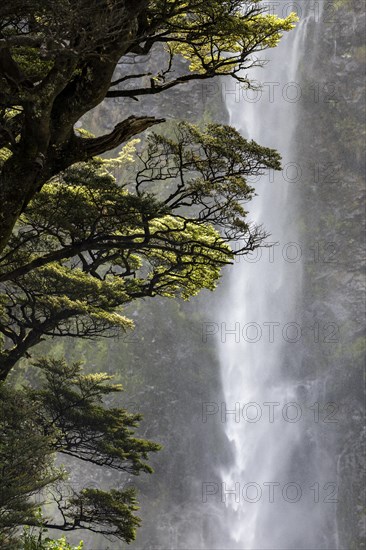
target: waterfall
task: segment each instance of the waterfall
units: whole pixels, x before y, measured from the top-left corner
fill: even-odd
[[[263,84],[260,91],[241,91],[239,95],[227,94],[227,102],[232,124],[246,137],[279,151],[283,159],[282,173],[264,175],[255,185],[258,194],[249,208],[250,219],[265,226],[270,235],[268,241],[274,243],[273,248],[263,248],[237,262],[227,275],[223,301],[217,315],[220,328],[217,339],[225,402],[220,404],[221,417],[234,458],[231,464],[220,472],[221,480],[219,499],[226,518],[227,540],[226,549],[256,550],[337,548],[337,536],[335,524],[336,489],[333,459],[329,450],[322,442],[322,428],[318,412],[323,390],[316,381],[302,382],[299,375],[304,346],[305,328],[301,326],[300,303],[303,268],[303,247],[299,240],[296,215],[299,207],[298,187],[303,184],[295,149],[298,102],[303,91],[298,79],[298,68],[303,60],[305,39],[310,24],[319,28],[319,3],[315,3],[318,10],[309,9],[301,17],[296,29],[283,38],[279,46],[267,55],[269,61],[264,68],[256,68],[251,73],[251,78]],[[309,327],[307,337],[312,334]]]

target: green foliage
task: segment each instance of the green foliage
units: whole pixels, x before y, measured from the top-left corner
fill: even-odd
[[[26,526],[24,529],[18,544],[19,550],[83,550],[83,540],[76,547],[69,544],[64,536],[56,540],[48,537],[44,537],[48,530],[41,526],[38,528]],[[42,516],[40,512],[40,523],[42,520]]]
[[[127,541],[133,540],[140,520],[135,514],[138,509],[135,489],[115,489],[111,491],[94,490],[86,487],[77,493],[66,480],[66,472],[52,467],[56,452],[95,467],[103,466],[128,475],[138,475],[142,472],[151,474],[152,468],[146,463],[149,453],[160,451],[161,445],[133,436],[142,418],[141,414],[131,414],[125,409],[105,406],[105,399],[122,390],[121,385],[109,383],[112,377],[104,373],[84,374],[80,364],[67,365],[64,360],[40,359],[35,365],[39,388],[25,387],[21,390],[14,390],[6,385],[1,385],[2,414],[0,418],[0,540],[3,547],[16,543],[16,529],[20,524],[38,527],[40,540],[45,529],[52,528],[67,531],[75,529],[87,529]],[[60,522],[39,516],[39,504],[33,497],[39,495],[46,504],[55,503],[60,514]],[[26,530],[23,534],[23,542],[28,544],[27,548],[54,548],[46,538],[40,546],[31,546],[37,542],[32,531]]]
[[[123,313],[123,307],[133,300],[147,296],[181,297],[187,299],[203,289],[214,290],[223,265],[231,263],[235,255],[247,253],[260,246],[265,236],[264,230],[247,222],[245,204],[254,196],[254,190],[247,182],[248,176],[256,176],[268,168],[280,169],[280,157],[275,151],[246,140],[232,127],[210,124],[203,128],[185,123],[176,124],[171,137],[151,133],[145,150],[134,155],[131,146],[115,162],[96,159],[87,165],[79,164],[47,183],[35,197],[23,215],[0,262],[0,280],[3,290],[0,315],[0,331],[14,342],[14,346],[1,354],[10,367],[30,348],[39,343],[43,336],[77,336],[87,338],[110,335],[133,328],[133,324]],[[118,180],[109,172],[118,169]],[[235,253],[230,247],[236,242]]]
[[[160,445],[133,437],[134,430],[142,419],[141,415],[128,413],[125,409],[104,407],[103,398],[122,390],[122,385],[108,383],[113,377],[104,373],[84,374],[79,363],[68,365],[64,360],[40,359],[34,365],[41,370],[45,388],[31,392],[32,397],[39,406],[38,421],[47,431],[49,426],[53,426],[55,433],[53,447],[59,452],[103,466],[137,475],[141,472],[151,473],[152,469],[145,461],[148,457],[148,453],[159,451]]]
[[[291,13],[287,18],[283,19],[271,14],[265,13],[259,5],[259,0],[248,3],[240,1],[222,2],[216,1],[197,4],[189,17],[189,3],[187,3],[187,12],[183,12],[168,21],[172,29],[177,29],[172,35],[173,40],[168,43],[170,51],[174,54],[180,54],[190,62],[190,70],[199,74],[206,74],[210,72],[217,74],[234,74],[238,80],[247,81],[246,78],[237,74],[239,69],[243,69],[242,62],[242,53],[251,51],[252,54],[269,47],[274,47],[278,44],[283,32],[291,30],[298,19],[295,13]],[[246,69],[254,61],[248,59]]]
[[[37,515],[38,505],[32,497],[37,494],[44,488],[62,477],[62,472],[56,470],[53,466],[54,453],[52,449],[53,441],[52,435],[46,435],[37,421],[38,409],[36,403],[32,401],[24,390],[18,391],[2,384],[0,388],[1,407],[0,412],[0,540],[2,547],[10,546],[17,527],[22,524],[37,521]]]
[[[108,492],[95,489],[84,489],[80,495],[74,498],[70,501],[72,517],[77,516],[81,522],[88,524],[93,528],[102,526],[106,529],[112,528],[113,535],[129,543],[136,539],[136,529],[140,524],[140,518],[136,517],[133,512],[138,510],[138,506],[136,506],[136,493],[134,489],[129,489],[122,491],[113,489]]]

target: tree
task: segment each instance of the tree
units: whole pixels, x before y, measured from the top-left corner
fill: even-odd
[[[83,550],[83,540],[76,546],[72,546],[67,543],[65,535],[62,537],[56,540],[43,535],[48,532],[46,528],[36,529],[28,527],[24,528],[22,536],[19,542],[21,546],[19,548],[23,550]]]
[[[140,414],[130,414],[126,409],[106,407],[105,400],[114,393],[122,390],[122,386],[109,383],[112,377],[102,373],[85,375],[80,364],[67,365],[65,361],[40,359],[35,365],[39,372],[39,388],[10,389],[7,385],[1,385],[2,413],[0,420],[1,439],[0,454],[0,539],[3,547],[14,542],[13,537],[17,527],[22,524],[66,531],[85,529],[108,536],[113,536],[127,542],[133,541],[140,519],[135,515],[138,509],[135,490],[131,488],[113,489],[109,491],[86,487],[78,492],[66,483],[66,472],[54,469],[53,460],[56,452],[95,467],[105,467],[130,476],[153,472],[147,461],[149,453],[159,451],[160,445],[134,436],[134,432],[142,418]],[[41,493],[44,501],[56,504],[58,513],[54,519],[40,518],[38,512],[39,505],[31,496]]]
[[[235,254],[246,254],[260,245],[265,235],[263,228],[248,224],[244,206],[255,193],[247,180],[248,176],[258,175],[266,169],[280,168],[280,156],[274,151],[245,140],[233,128],[212,124],[203,129],[184,123],[175,127],[173,138],[152,134],[144,151],[137,155],[133,180],[130,165],[121,170],[119,182],[106,170],[116,162],[97,159],[87,164],[77,164],[46,184],[30,203],[0,260],[0,282],[2,290],[0,317],[0,331],[5,339],[0,354],[1,361],[0,376],[4,380],[15,363],[46,336],[67,336],[89,338],[111,335],[134,326],[123,314],[123,306],[135,299],[155,295],[187,298],[196,294],[203,288],[214,289],[223,265],[231,263]],[[239,243],[235,251],[229,246],[234,242]]]
[[[91,139],[75,134],[74,125],[80,118],[106,98],[137,99],[143,95],[160,93],[191,80],[204,80],[219,75],[230,75],[245,85],[250,86],[245,70],[261,62],[255,57],[260,51],[276,45],[283,32],[292,28],[296,19],[294,13],[284,19],[265,13],[257,0],[232,0],[225,2],[213,0],[157,0],[31,0],[6,0],[0,7],[0,144],[5,150],[5,157],[0,176],[0,253],[6,246],[17,219],[43,185],[53,177],[78,162],[83,162],[114,148],[138,133],[163,120],[148,116],[130,117],[122,121],[108,134]],[[154,56],[161,47],[165,47],[167,64],[152,75],[146,67],[148,56]],[[176,74],[174,60],[182,56],[190,61],[186,74]]]
[[[2,548],[14,548],[14,532],[18,526],[33,520],[35,511],[35,504],[32,497],[45,487],[57,480],[61,474],[53,469],[51,455],[51,438],[45,435],[42,429],[36,422],[37,412],[36,406],[27,397],[24,392],[14,390],[2,384],[0,388],[1,413],[0,419],[0,543]]]
[[[23,550],[83,550],[83,540],[76,546],[72,546],[67,543],[65,535],[57,540],[44,536],[48,529],[43,528],[39,529],[34,529],[27,526],[24,528],[22,536],[20,540],[21,548]]]

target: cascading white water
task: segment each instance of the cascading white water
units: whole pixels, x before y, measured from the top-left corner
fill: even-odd
[[[283,171],[278,175],[267,175],[255,184],[258,195],[250,207],[250,219],[259,224],[263,223],[272,236],[267,240],[279,244],[270,249],[263,249],[236,264],[228,278],[224,305],[216,317],[220,322],[218,345],[225,402],[221,406],[222,420],[235,457],[232,465],[221,472],[222,482],[221,493],[229,536],[226,548],[253,550],[337,548],[334,524],[334,498],[331,471],[331,458],[321,444],[316,419],[316,403],[319,393],[318,388],[301,384],[296,379],[304,345],[298,322],[302,272],[301,250],[296,226],[298,171],[294,149],[298,104],[301,86],[296,78],[308,25],[320,13],[313,10],[301,18],[296,29],[283,38],[279,47],[270,52],[266,66],[251,73],[252,78],[262,83],[262,92],[242,92],[239,98],[229,94],[227,100],[232,124],[246,137],[278,150],[283,158]]]

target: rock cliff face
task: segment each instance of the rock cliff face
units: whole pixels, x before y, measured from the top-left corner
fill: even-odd
[[[353,0],[329,3],[325,1],[320,26],[309,30],[305,47],[309,50],[316,48],[315,62],[307,64],[305,56],[301,74],[304,96],[300,106],[301,114],[297,135],[298,143],[298,162],[302,169],[300,216],[299,225],[308,255],[305,267],[303,305],[303,321],[305,326],[318,325],[326,328],[318,343],[307,346],[302,367],[303,380],[315,379],[322,384],[324,402],[335,402],[338,413],[337,437],[331,442],[339,485],[337,513],[339,549],[365,549],[365,466],[362,450],[365,446],[363,371],[365,342],[364,337],[364,234],[365,166],[364,161],[365,131],[364,66],[366,50],[363,42],[365,25],[364,5]]]
[[[171,119],[183,119],[194,123],[209,118],[215,112],[215,118],[224,122],[227,120],[227,111],[224,103],[217,92],[220,88],[217,80],[209,83],[193,82],[188,82],[159,94],[142,96],[136,101],[124,98],[110,98],[105,100],[97,107],[85,116],[83,122],[91,132],[98,134],[111,129],[125,117],[132,115],[139,116],[143,115],[154,116],[158,118],[166,118],[167,122]],[[166,65],[166,54],[162,50],[155,51],[149,62],[147,70],[158,72]],[[186,73],[188,62],[175,60],[174,69],[177,75]],[[116,80],[120,75],[117,70],[115,77]],[[134,72],[139,73],[137,65]]]

